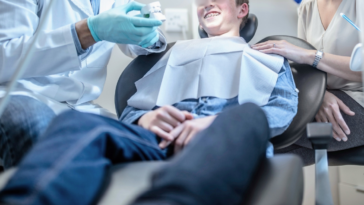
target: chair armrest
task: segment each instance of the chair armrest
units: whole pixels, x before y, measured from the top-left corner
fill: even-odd
[[[282,154],[266,160],[259,168],[258,172],[252,180],[252,185],[249,192],[245,195],[248,197],[247,202],[248,203],[244,202],[244,204],[251,205],[259,205],[263,204],[276,205],[301,205],[303,200],[304,187],[303,172],[303,164],[302,160],[298,157],[294,155],[288,154]]]

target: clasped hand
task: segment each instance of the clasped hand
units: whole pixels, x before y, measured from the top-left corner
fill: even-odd
[[[144,128],[149,130],[157,135],[164,140],[160,143],[160,149],[165,149],[170,143],[174,142],[175,152],[176,153],[180,152],[196,135],[196,134],[205,129],[212,123],[216,116],[212,116],[199,119],[194,119],[191,113],[185,111],[181,111],[176,108],[172,106],[164,106],[156,110],[149,112],[141,117],[138,122],[138,125]]]

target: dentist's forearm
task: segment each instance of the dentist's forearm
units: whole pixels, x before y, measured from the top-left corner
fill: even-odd
[[[345,79],[348,80],[356,82],[361,82],[362,80],[362,73],[360,72],[355,72],[350,70],[350,62],[351,58],[350,57],[335,55],[327,53],[324,53],[324,55],[317,67],[319,69],[323,71],[331,74]],[[309,51],[306,57],[305,62],[307,64],[312,65],[313,62],[315,58],[316,51],[312,50],[313,51]]]
[[[87,23],[87,19],[85,19],[80,21],[75,24],[76,31],[80,42],[83,49],[86,49],[95,44],[96,42],[92,36],[92,35],[89,28]]]

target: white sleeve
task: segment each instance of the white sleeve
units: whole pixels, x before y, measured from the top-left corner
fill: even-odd
[[[118,44],[119,47],[122,52],[126,55],[132,58],[135,58],[140,55],[148,55],[152,53],[160,53],[166,50],[167,44],[166,38],[165,37],[162,31],[158,29],[159,33],[159,40],[161,44],[161,46],[160,48],[152,49],[144,48],[140,46],[134,45],[130,45]]]
[[[48,29],[50,28],[49,24],[56,23],[55,21],[61,21],[62,17],[54,16],[46,19],[38,16],[42,9],[37,0],[18,0],[14,2],[13,0],[0,0],[0,19],[7,19],[0,21],[0,84],[10,80],[20,63],[25,59],[26,52],[35,39],[35,42],[34,47],[24,73],[23,78],[45,76],[73,70],[79,70],[81,66],[74,43],[71,31],[71,25],[67,25],[53,29]],[[48,21],[51,19],[55,22],[46,22],[42,25],[49,26],[45,30],[37,31],[40,21]],[[39,32],[39,38],[34,39],[35,32]]]

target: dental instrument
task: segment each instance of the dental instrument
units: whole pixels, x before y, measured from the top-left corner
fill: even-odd
[[[161,5],[159,1],[155,2],[148,4],[142,8],[141,13],[144,18],[148,18],[157,19],[163,22],[166,21],[166,17],[162,14]]]
[[[352,22],[344,13],[340,13],[341,17],[342,17],[347,21],[356,29],[359,31],[361,31],[359,27]]]

